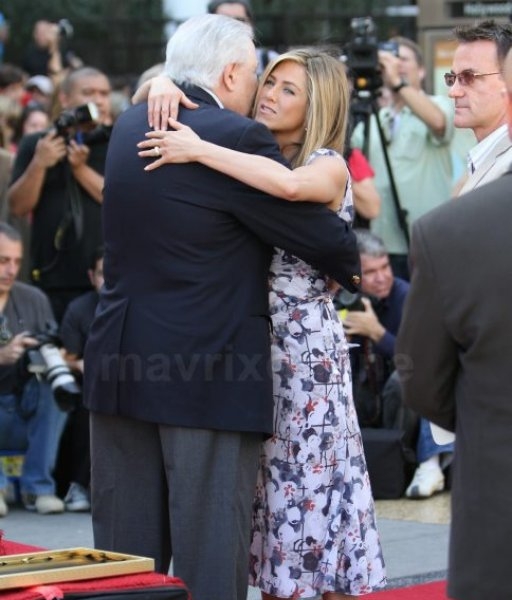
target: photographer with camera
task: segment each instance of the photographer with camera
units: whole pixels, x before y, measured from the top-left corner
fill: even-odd
[[[67,19],[61,19],[57,24],[46,20],[39,20],[35,22],[33,29],[33,41],[28,47],[23,58],[22,67],[30,76],[39,75],[44,75],[53,79],[55,84],[61,81],[67,69],[75,69],[83,67],[83,62],[71,51],[64,47],[65,41],[73,36],[73,27]]]
[[[397,51],[378,50],[375,78],[391,92],[391,104],[380,109],[371,116],[367,133],[363,122],[357,125],[352,136],[352,145],[365,150],[376,175],[375,182],[382,201],[380,214],[371,222],[371,230],[382,238],[389,252],[390,261],[394,274],[408,281],[408,240],[409,228],[416,219],[449,198],[452,185],[452,163],[450,145],[454,132],[454,104],[445,96],[429,96],[422,89],[425,71],[422,53],[418,45],[408,38],[398,37],[391,40],[395,45]],[[406,216],[405,233],[398,218],[391,177],[396,185],[397,199]],[[377,119],[378,118],[385,137],[385,144],[381,142]],[[386,153],[389,160],[389,170],[386,160]]]
[[[446,459],[451,460],[453,444],[436,444],[432,436],[429,423],[405,407],[402,400],[402,392],[393,361],[396,337],[401,322],[404,305],[409,289],[409,283],[393,275],[387,250],[382,240],[374,234],[364,229],[357,229],[356,234],[361,261],[362,278],[361,283],[362,298],[350,306],[343,318],[344,329],[351,341],[360,344],[351,350],[351,360],[356,408],[361,426],[402,430],[404,446],[410,449],[415,456],[418,467],[405,493],[409,498],[426,498],[445,488],[442,468],[448,465]]]
[[[386,246],[380,238],[366,229],[355,229],[361,262],[362,277],[361,284],[362,297],[348,298],[342,293],[338,295],[338,305],[343,309],[342,318],[345,332],[358,347],[352,349],[351,354],[355,404],[361,426],[381,427],[388,418],[383,416],[385,409],[382,398],[383,390],[394,369],[393,360],[395,339],[400,323],[403,306],[409,287],[407,282],[393,275]]]
[[[15,162],[8,197],[12,214],[22,216],[32,213],[32,232],[30,258],[31,281],[49,295],[56,318],[60,322],[68,302],[91,289],[87,274],[89,257],[101,243],[101,206],[103,195],[103,173],[111,125],[110,85],[106,75],[91,66],[70,73],[62,83],[59,96],[64,111],[58,118],[50,131],[27,136],[21,142]],[[86,103],[95,103],[98,113],[97,124]]]
[[[37,333],[44,332],[54,319],[48,298],[37,288],[16,281],[22,258],[22,245],[20,233],[5,222],[0,222],[0,449],[5,450],[18,450],[25,455],[21,479],[22,500],[26,509],[35,510],[41,514],[62,513],[65,505],[55,494],[55,483],[52,476],[59,441],[66,419],[66,413],[58,409],[48,380],[31,375],[28,352],[39,345]],[[8,511],[6,500],[7,478],[0,468],[0,516],[5,516]]]

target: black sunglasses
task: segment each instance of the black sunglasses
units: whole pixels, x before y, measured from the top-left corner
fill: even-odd
[[[445,83],[448,87],[452,87],[457,79],[459,85],[464,86],[469,86],[473,84],[476,78],[488,76],[488,75],[501,74],[500,72],[484,73],[476,73],[470,70],[464,70],[457,74],[452,72],[444,74]]]

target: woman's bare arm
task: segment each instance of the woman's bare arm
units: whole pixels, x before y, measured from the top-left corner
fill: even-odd
[[[207,142],[198,137],[190,128],[173,119],[169,119],[169,125],[176,131],[151,131],[146,134],[147,139],[139,143],[139,157],[155,157],[155,146],[159,146],[161,155],[144,168],[149,171],[168,163],[198,162],[272,195],[291,201],[310,201],[330,204],[339,201],[344,195],[348,174],[347,168],[339,158],[328,156],[320,156],[309,165],[290,170],[284,166],[268,158],[236,151]]]
[[[372,219],[378,216],[380,212],[381,203],[381,199],[374,183],[373,178],[368,177],[358,181],[354,179],[352,181],[352,187],[354,207],[358,214],[367,219]]]

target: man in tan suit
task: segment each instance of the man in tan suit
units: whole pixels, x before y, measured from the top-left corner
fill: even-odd
[[[407,299],[396,346],[399,370],[406,403],[432,422],[457,434],[452,487],[452,519],[448,577],[448,595],[455,600],[511,600],[512,582],[508,572],[512,531],[512,381],[510,376],[512,339],[512,271],[509,258],[512,251],[512,204],[510,196],[512,169],[505,174],[465,195],[458,201],[447,203],[418,220],[414,226],[411,251],[414,266],[411,288]],[[508,94],[508,131],[512,138],[512,53],[506,57],[504,73]]]
[[[508,101],[505,84],[502,75],[504,59],[512,46],[512,25],[497,23],[491,20],[482,22],[475,26],[465,26],[457,27],[454,32],[459,44],[455,52],[451,71],[445,75],[446,84],[450,87],[449,95],[455,102],[455,128],[472,128],[478,143],[469,151],[468,174],[459,185],[459,195],[495,179],[504,173],[512,161],[512,143],[507,134],[507,109]]]
[[[445,80],[450,89],[449,95],[455,102],[455,116],[454,123],[457,128],[469,128],[473,130],[478,143],[470,150],[468,160],[468,171],[454,193],[460,195],[491,181],[502,175],[512,163],[512,142],[508,135],[507,122],[508,97],[504,80],[502,76],[504,61],[512,45],[512,27],[508,24],[499,24],[493,21],[485,21],[475,26],[463,26],[456,28],[454,32],[459,44],[455,52],[451,71],[445,74]],[[427,456],[433,452],[425,461],[420,463],[406,492],[408,498],[427,498],[437,491],[444,489],[443,468],[451,462],[451,455],[445,450],[445,446],[435,448],[422,419],[421,430],[428,451]]]

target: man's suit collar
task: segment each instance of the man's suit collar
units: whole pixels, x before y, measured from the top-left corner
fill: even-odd
[[[474,173],[467,178],[464,184],[458,193],[458,196],[475,189],[493,167],[499,158],[511,148],[512,142],[507,132],[507,133],[497,141],[492,149],[492,152],[489,152],[485,159],[478,167]]]
[[[204,89],[198,86],[194,85],[187,84],[177,85],[191,100],[204,104],[208,104],[214,106],[216,106],[220,108],[216,99],[211,93]]]

